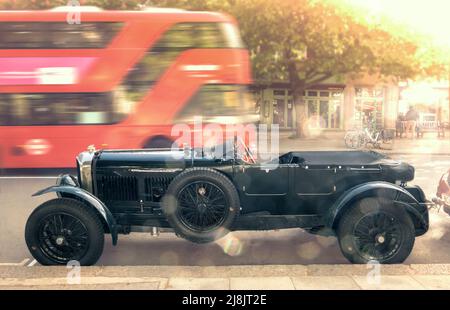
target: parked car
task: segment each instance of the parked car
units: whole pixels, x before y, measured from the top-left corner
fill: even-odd
[[[437,205],[443,208],[446,213],[450,215],[450,168],[446,173],[441,176],[438,186],[436,195],[437,197],[433,199],[433,202]]]
[[[65,264],[71,260],[78,260],[82,266],[94,264],[102,254],[105,233],[111,234],[114,246],[118,241],[118,235],[133,232],[157,232],[161,230],[173,231],[180,237],[196,243],[211,242],[225,236],[229,231],[246,230],[266,230],[300,228],[316,234],[337,236],[343,254],[351,263],[364,263],[374,260],[384,263],[402,263],[412,250],[416,236],[424,234],[428,229],[428,212],[425,195],[419,186],[406,186],[414,177],[414,168],[409,164],[396,161],[374,151],[310,152],[288,152],[267,163],[257,162],[249,149],[234,145],[233,152],[220,154],[192,149],[168,150],[110,150],[83,152],[77,156],[78,176],[63,175],[58,178],[56,185],[37,192],[34,196],[55,192],[58,197],[42,204],[34,210],[27,221],[25,234],[27,246],[35,259],[43,265]]]

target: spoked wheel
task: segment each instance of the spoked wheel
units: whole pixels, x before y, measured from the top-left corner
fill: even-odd
[[[203,232],[213,230],[221,226],[227,217],[229,210],[227,207],[228,204],[226,196],[224,192],[221,188],[210,182],[193,182],[188,184],[179,192],[178,197],[179,206],[178,210],[180,219],[185,225],[195,231]]]
[[[103,226],[97,214],[92,210],[81,202],[75,200],[63,198],[59,198],[47,202],[36,208],[27,221],[25,232],[25,237],[28,248],[35,259],[42,265],[63,265],[73,260],[77,261],[82,265],[92,265],[98,260],[102,253],[104,241],[104,231]]]
[[[397,207],[391,203],[381,203],[379,199],[375,198],[366,198],[357,202],[344,214],[339,223],[337,232],[341,250],[345,257],[350,261],[354,263],[366,263],[370,261],[377,261],[380,263],[401,263],[407,258],[412,250],[415,239],[415,233],[414,226],[410,217],[402,207]]]
[[[219,172],[208,168],[193,168],[185,171],[177,176],[170,184],[163,200],[163,210],[170,225],[178,235],[193,242],[200,243],[205,243],[213,241],[222,237],[228,233],[236,217],[238,216],[240,209],[239,197],[235,188],[231,181],[225,176]]]
[[[66,213],[55,213],[48,216],[41,221],[39,229],[39,245],[44,254],[55,261],[62,264],[66,263],[72,259],[78,259],[84,256],[89,246],[88,231],[86,226],[76,217]]]
[[[375,212],[362,217],[356,224],[353,233],[357,250],[366,260],[370,260],[374,259],[383,261],[393,256],[400,247],[402,242],[401,223],[394,217],[382,212]]]

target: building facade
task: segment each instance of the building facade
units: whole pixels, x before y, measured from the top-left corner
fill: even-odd
[[[356,80],[347,80],[344,84],[331,80],[307,89],[304,94],[304,102],[306,109],[308,128],[318,128],[325,131],[343,131],[364,126],[370,120],[374,122],[378,128],[395,128],[395,122],[398,113],[399,89],[397,84],[390,82],[382,82],[374,77],[366,77]],[[294,99],[288,83],[275,83],[268,86],[256,86],[253,90],[261,122],[268,124],[278,124],[281,130],[293,130],[297,127]]]

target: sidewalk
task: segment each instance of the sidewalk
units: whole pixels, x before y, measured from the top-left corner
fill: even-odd
[[[424,138],[411,139],[409,138],[395,139],[392,144],[388,144],[382,145],[383,149],[372,149],[381,153],[392,154],[411,155],[415,154],[432,155],[450,155],[450,137],[449,133],[445,138],[438,138],[433,134],[426,134]],[[309,151],[316,150],[320,151],[331,150],[337,150],[346,151],[350,150],[345,146],[344,139],[345,132],[327,132],[316,138],[294,139],[289,138],[292,134],[289,132],[280,132],[280,152],[294,151]]]
[[[166,266],[104,267],[81,267],[81,284],[68,284],[67,277],[69,270],[64,267],[20,267],[14,266],[8,267],[0,266],[0,289],[149,289],[153,290],[164,289],[194,290],[201,289],[263,290],[278,289],[298,290],[311,289],[321,290],[330,289],[353,289],[357,290],[374,289],[450,289],[450,264],[436,265],[384,265],[378,266],[356,265],[277,265],[255,266],[219,266],[203,267],[181,266],[170,267]],[[380,278],[375,275],[376,267],[380,272]]]

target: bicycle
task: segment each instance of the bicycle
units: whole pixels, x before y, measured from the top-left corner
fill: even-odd
[[[386,130],[378,130],[370,131],[367,127],[362,130],[356,130],[347,132],[344,138],[345,146],[352,149],[357,149],[366,148],[370,144],[375,148],[381,149],[382,144],[386,144],[391,143],[393,139],[391,135],[390,136]]]

